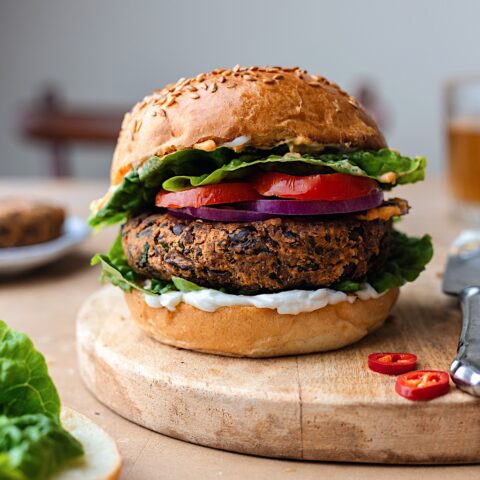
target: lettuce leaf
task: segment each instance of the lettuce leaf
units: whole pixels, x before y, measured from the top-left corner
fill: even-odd
[[[115,190],[108,202],[100,211],[90,217],[89,222],[92,227],[97,228],[122,222],[131,211],[154,206],[154,196],[160,188],[172,191],[178,191],[186,188],[217,183],[227,180],[235,180],[242,179],[260,169],[289,172],[293,171],[298,175],[317,173],[338,172],[367,177],[377,180],[383,188],[388,189],[398,184],[412,183],[424,179],[427,160],[423,157],[411,157],[402,156],[392,150],[384,149],[373,152],[364,151],[337,153],[326,153],[315,155],[302,155],[289,153],[284,145],[275,149],[267,151],[252,150],[237,154],[231,149],[223,147],[211,152],[193,149],[176,152],[161,158],[153,156],[149,159],[137,170],[130,171]],[[384,175],[391,172],[395,173],[394,182],[389,178]]]
[[[433,248],[430,235],[426,235],[420,238],[416,237],[410,237],[405,234],[393,229],[391,234],[390,253],[384,266],[381,271],[371,273],[360,282],[354,281],[343,281],[329,287],[347,293],[352,293],[361,289],[363,282],[368,282],[380,293],[392,288],[399,287],[416,279],[424,269],[433,256]],[[118,237],[108,255],[96,255],[92,261],[92,265],[102,264],[102,279],[107,279],[113,284],[128,292],[135,289],[151,295],[161,294],[170,291],[179,291],[188,292],[205,288],[179,277],[172,277],[172,282],[166,282],[154,279],[148,280],[137,274],[129,267],[121,246],[120,237]]]
[[[47,478],[56,471],[68,461],[81,455],[83,451],[81,444],[50,416],[38,413],[14,417],[0,416],[0,478],[16,480],[42,480]]]
[[[148,294],[161,294],[175,289],[174,283],[164,281],[157,279],[152,279],[146,283],[144,278],[133,271],[128,264],[122,246],[121,239],[121,235],[119,234],[109,251],[107,255],[98,254],[93,257],[91,261],[91,266],[101,264],[102,268],[101,281],[106,279],[112,284],[119,287],[129,293],[132,289],[136,289]]]
[[[10,329],[4,322],[0,321],[0,479],[44,479],[69,459],[81,456],[83,452],[82,445],[61,426],[60,417],[60,400],[54,384],[48,373],[48,369],[43,355],[36,350],[31,340],[24,334]]]
[[[431,238],[428,234],[422,237],[410,237],[394,229],[391,234],[390,249],[389,255],[385,264],[380,271],[370,273],[365,280],[374,287],[377,292],[381,293],[387,290],[401,286],[408,282],[412,282],[417,279],[420,274],[431,259],[433,255],[433,248]],[[334,285],[334,288],[346,292],[354,292],[361,289],[361,282],[344,281]]]
[[[383,292],[389,289],[399,287],[408,282],[412,282],[417,279],[420,274],[433,257],[433,250],[432,239],[428,234],[421,237],[410,237],[403,233],[393,229],[391,239],[389,256],[386,263],[381,271],[370,274],[367,281],[379,292]]]
[[[41,413],[52,417],[56,422],[60,422],[60,400],[56,389],[49,375],[46,363],[42,354],[35,349],[31,340],[25,335],[9,328],[4,322],[0,321],[0,415],[17,416]]]
[[[372,178],[380,183],[386,190],[397,184],[413,183],[424,179],[426,164],[426,157],[404,157],[389,149],[383,149],[376,152],[356,152],[337,154],[323,154],[315,157],[307,154],[300,156],[289,153],[282,156],[274,155],[250,161],[239,158],[233,160],[210,173],[197,176],[177,176],[169,178],[162,183],[162,188],[169,191],[179,191],[187,188],[219,183],[223,181],[241,178],[251,173],[254,167],[271,170],[289,172],[293,171],[297,174],[322,173],[327,168],[336,172]],[[386,183],[384,175],[392,171],[397,176],[394,183]],[[289,164],[287,169],[285,164]]]

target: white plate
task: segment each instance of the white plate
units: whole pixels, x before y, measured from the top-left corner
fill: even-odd
[[[69,217],[64,221],[63,233],[61,236],[51,241],[39,244],[8,248],[0,248],[0,275],[9,274],[17,274],[40,266],[51,262],[61,257],[70,251],[88,237],[91,231],[85,220],[79,217]]]

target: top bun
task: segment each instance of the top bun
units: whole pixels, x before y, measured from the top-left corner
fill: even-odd
[[[222,146],[230,146],[239,150],[249,147],[260,149],[268,149],[286,143],[292,151],[320,151],[327,147],[337,147],[343,149],[378,149],[386,146],[385,140],[373,119],[368,115],[354,98],[323,77],[312,75],[298,68],[259,67],[241,68],[237,65],[232,69],[218,69],[206,74],[202,73],[193,78],[180,80],[146,97],[125,116],[112,163],[111,180],[113,185],[119,184],[123,178],[133,167],[138,168],[152,155],[163,156],[178,150],[194,148],[210,151]]]

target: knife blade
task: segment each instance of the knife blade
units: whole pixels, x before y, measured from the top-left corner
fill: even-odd
[[[463,232],[454,242],[449,254],[443,280],[442,288],[445,293],[452,295],[458,295],[462,310],[462,327],[456,356],[451,365],[450,370],[452,379],[459,388],[475,396],[480,396],[480,231],[470,230]]]

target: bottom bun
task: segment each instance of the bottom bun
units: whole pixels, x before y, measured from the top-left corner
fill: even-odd
[[[249,306],[223,307],[213,312],[207,312],[181,302],[173,312],[165,308],[154,308],[147,305],[141,292],[133,291],[124,295],[133,320],[150,336],[163,343],[186,349],[228,356],[269,357],[320,352],[341,348],[359,340],[382,325],[398,297],[400,289],[396,288],[375,299],[363,300],[357,299],[354,303],[342,302],[324,307],[312,312],[301,313],[297,315],[280,314],[275,310]]]
[[[101,427],[83,415],[69,408],[63,407],[61,414],[62,425],[81,443],[84,449],[84,456],[76,461],[71,462],[68,466],[52,476],[51,480],[114,480],[118,479],[120,474],[122,461],[115,442]]]

